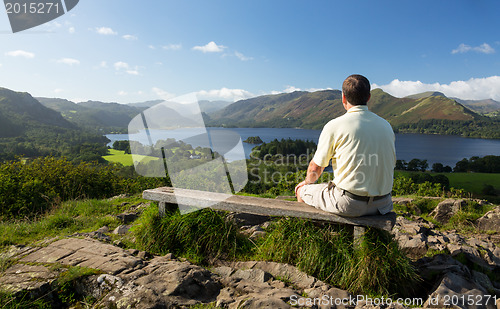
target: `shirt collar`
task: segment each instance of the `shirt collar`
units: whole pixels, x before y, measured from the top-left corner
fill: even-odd
[[[368,111],[368,106],[366,105],[356,105],[358,106],[354,106],[350,108],[347,112],[347,113],[354,112],[364,111]]]

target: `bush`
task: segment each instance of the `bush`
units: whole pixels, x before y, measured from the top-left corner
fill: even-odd
[[[123,192],[134,193],[144,189],[169,184],[168,178],[146,178],[142,177],[126,178],[120,175],[120,168],[115,165],[100,165],[96,163],[82,162],[75,164],[64,158],[45,157],[34,159],[33,161],[24,163],[20,160],[7,162],[0,164],[0,218],[14,218],[27,217],[31,218],[45,212],[52,206],[62,201],[85,198],[106,198]]]

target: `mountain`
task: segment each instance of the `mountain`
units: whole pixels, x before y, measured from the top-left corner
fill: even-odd
[[[0,161],[6,159],[13,159],[16,154],[30,157],[50,155],[63,155],[75,157],[82,153],[74,147],[85,144],[93,156],[93,151],[100,147],[104,148],[107,140],[104,136],[87,132],[81,129],[76,125],[67,120],[58,112],[46,107],[28,93],[22,92],[17,92],[0,87]],[[71,106],[70,102],[62,100],[56,103],[61,106]]]
[[[22,92],[17,92],[4,88],[0,88],[0,137],[14,137],[21,136],[29,131],[38,130],[43,130],[49,128],[76,129],[76,126],[66,120],[57,112],[42,105],[28,93]]]
[[[300,91],[283,94],[262,96],[236,102],[217,112],[207,114],[211,125],[266,127],[297,127],[313,129],[319,129],[330,120],[345,113],[341,100],[341,90],[325,90],[324,91],[308,92]],[[429,119],[452,120],[473,120],[480,117],[455,101],[439,93],[429,93],[403,98],[396,98],[380,89],[374,89],[371,94],[372,96],[368,104],[370,110],[386,119],[394,126],[409,123],[413,123]]]
[[[45,106],[59,112],[67,120],[82,128],[95,131],[97,130],[103,132],[108,133],[116,131],[122,131],[126,129],[131,119],[147,108],[145,105],[132,105],[113,103],[107,103],[96,101],[89,101],[78,104],[67,100],[55,98],[44,98],[40,97],[36,99]],[[144,101],[144,104],[149,103]]]
[[[455,100],[459,103],[478,113],[485,114],[496,112],[500,111],[500,102],[491,99],[479,100],[464,100],[456,98],[452,98]]]

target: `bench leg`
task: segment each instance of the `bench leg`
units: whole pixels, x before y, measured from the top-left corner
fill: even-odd
[[[361,244],[362,238],[366,230],[366,228],[362,226],[353,226],[353,243],[354,247],[358,247]]]
[[[178,206],[179,205],[170,203],[162,202],[158,202],[159,206],[159,215],[160,217],[164,217],[166,214],[166,212],[171,212],[175,211],[178,207]]]

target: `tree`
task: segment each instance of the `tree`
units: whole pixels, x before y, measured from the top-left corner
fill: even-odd
[[[444,172],[444,167],[442,163],[434,163],[432,166],[432,172],[440,173]]]

